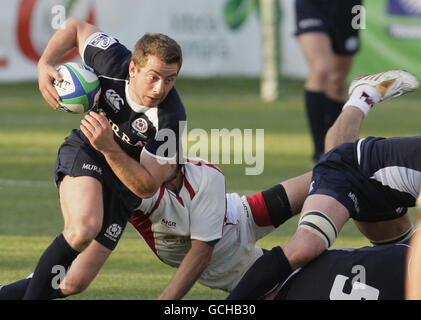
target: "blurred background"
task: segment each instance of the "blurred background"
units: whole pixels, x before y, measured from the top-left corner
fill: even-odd
[[[192,77],[233,76],[260,77],[262,72],[263,20],[261,6],[273,6],[272,0],[222,0],[207,1],[203,0],[160,0],[156,1],[138,0],[124,0],[120,1],[104,0],[1,0],[0,23],[2,33],[0,40],[0,81],[18,81],[36,78],[35,69],[36,62],[52,33],[59,27],[66,17],[74,16],[97,25],[104,31],[116,37],[131,49],[137,39],[146,32],[160,32],[170,35],[182,45],[185,59],[181,75]],[[352,75],[376,72],[380,69],[395,67],[406,68],[421,76],[421,66],[418,62],[421,36],[421,2],[417,0],[371,0],[363,3],[365,10],[361,24],[362,49],[354,66]],[[280,71],[283,76],[295,78],[304,78],[307,73],[307,66],[294,36],[295,26],[294,0],[279,0],[276,4],[279,9],[278,18],[279,30],[277,34],[280,46]]]
[[[52,173],[58,148],[72,128],[78,128],[82,116],[52,110],[42,98],[37,87],[36,64],[48,40],[66,18],[73,16],[93,23],[131,49],[144,32],[162,32],[176,39],[183,49],[184,61],[176,86],[187,109],[188,129],[201,128],[208,132],[214,128],[264,129],[264,146],[260,146],[264,151],[264,171],[258,175],[248,177],[245,173],[246,164],[220,164],[227,179],[227,191],[250,194],[312,169],[312,147],[303,102],[303,85],[309,69],[294,35],[295,27],[294,0],[147,0],[0,0],[0,269],[0,284],[16,281],[30,274],[44,249],[62,229],[62,219]],[[407,69],[421,78],[421,0],[370,0],[364,2],[364,15],[360,22],[361,49],[356,56],[349,80],[358,75],[380,72],[392,68]],[[170,280],[175,270],[163,264],[150,252],[131,227],[127,228],[122,240],[98,277],[87,291],[70,299],[155,299]],[[401,98],[376,106],[364,122],[360,135],[393,136],[419,135],[420,128],[420,93],[416,92]],[[352,222],[347,222],[335,247],[358,247],[370,244],[356,229]],[[294,233],[297,221],[293,218],[258,244],[266,248],[281,244]],[[226,293],[208,289],[197,284],[184,299],[225,299]],[[70,52],[62,61],[79,60],[75,52]]]

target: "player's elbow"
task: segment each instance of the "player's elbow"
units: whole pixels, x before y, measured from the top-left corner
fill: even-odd
[[[65,20],[64,25],[67,28],[65,29],[70,28],[74,30],[78,30],[85,22],[83,22],[83,21],[73,17],[70,17]]]
[[[136,195],[141,198],[151,198],[159,189],[161,185],[152,179],[144,179],[141,184],[138,184],[134,189],[133,187],[132,192]]]

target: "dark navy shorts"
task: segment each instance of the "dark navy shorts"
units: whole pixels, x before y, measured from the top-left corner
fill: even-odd
[[[75,177],[80,176],[88,176],[93,177],[101,182],[103,191],[104,213],[102,229],[95,239],[104,246],[111,250],[115,248],[120,238],[130,216],[134,209],[140,205],[141,199],[136,196],[120,182],[102,156],[82,138],[82,134],[77,130],[73,130],[69,137],[67,137],[59,149],[54,172],[55,180],[58,187],[62,178],[66,175]]]
[[[313,175],[310,187],[309,195],[316,194],[321,194],[328,195],[334,198],[347,208],[352,218],[358,221],[372,222],[376,222],[396,219],[404,215],[407,211],[407,206],[408,202],[403,195],[373,179],[369,177],[364,176],[359,168],[354,150],[354,143],[347,143],[334,148],[323,156],[313,169]]]
[[[355,19],[357,13],[352,13],[352,8],[361,4],[361,0],[296,0],[295,6],[296,16],[296,36],[308,32],[320,32],[325,33],[330,37],[332,44],[332,50],[339,55],[353,55],[359,50],[360,45],[358,28],[353,27],[353,20],[358,22],[358,19]]]

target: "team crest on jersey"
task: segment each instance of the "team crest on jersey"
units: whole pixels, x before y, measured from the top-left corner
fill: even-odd
[[[104,34],[100,34],[95,37],[89,43],[89,45],[105,50],[106,49],[113,44],[117,42],[115,39]]]
[[[148,124],[146,120],[142,118],[138,118],[132,122],[131,126],[133,130],[131,131],[143,139],[144,139],[148,138],[143,134],[147,132],[148,128]]]
[[[118,241],[117,240],[120,235],[122,231],[122,227],[120,225],[113,223],[115,224],[110,225],[107,229],[105,233],[105,236],[110,239],[114,241]]]

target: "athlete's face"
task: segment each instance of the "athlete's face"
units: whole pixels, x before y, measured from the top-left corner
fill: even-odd
[[[171,89],[173,87],[178,74],[179,68],[177,63],[167,64],[158,58],[150,55],[147,59],[145,66],[137,67],[132,60],[130,64],[129,69],[130,78],[129,89],[131,98],[138,104],[148,107],[154,107],[163,101]]]

